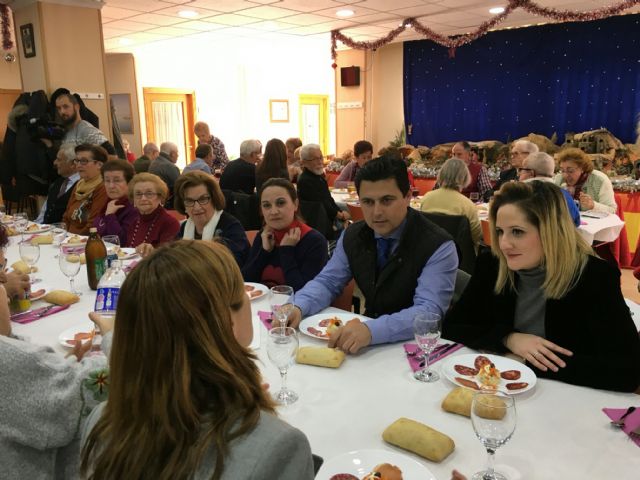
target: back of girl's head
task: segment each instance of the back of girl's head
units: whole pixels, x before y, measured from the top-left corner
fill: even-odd
[[[500,208],[506,205],[512,205],[518,208],[526,218],[527,222],[536,227],[539,235],[543,253],[541,265],[546,269],[547,274],[543,288],[548,298],[559,298],[567,292],[586,263],[587,255],[592,253],[591,248],[579,234],[572,221],[565,198],[560,188],[551,182],[534,180],[530,182],[508,182],[494,196],[490,205],[489,218],[491,226],[491,249],[500,261],[500,272],[495,291],[502,291],[508,279],[513,287],[513,273],[508,270],[506,260],[500,248],[496,225],[497,215]]]
[[[257,421],[261,410],[272,411],[272,404],[260,387],[260,375],[252,354],[238,343],[234,336],[230,309],[238,310],[245,300],[243,281],[233,256],[224,246],[213,242],[183,240],[161,247],[137,266],[124,281],[119,298],[110,361],[110,396],[102,416],[91,433],[83,454],[83,469],[93,469],[96,478],[140,478],[144,476],[163,478],[186,478],[194,472],[208,446],[215,443],[218,463],[224,461],[222,455],[227,453],[231,427],[236,422],[244,432],[251,429]],[[167,456],[161,452],[174,452]]]
[[[280,139],[274,138],[267,142],[264,151],[262,162],[258,165],[257,170],[258,171],[273,177],[278,176],[281,172],[287,168],[286,146]]]

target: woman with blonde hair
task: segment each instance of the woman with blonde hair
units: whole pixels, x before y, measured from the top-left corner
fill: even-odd
[[[618,391],[634,391],[640,383],[640,340],[621,292],[619,270],[596,256],[574,227],[564,198],[558,187],[548,182],[534,181],[525,183],[506,183],[493,198],[490,208],[492,251],[479,256],[474,273],[461,298],[448,313],[443,326],[443,336],[476,349],[485,349],[500,353],[512,352],[522,357],[538,376],[574,384]]]
[[[593,210],[611,213],[615,213],[617,209],[612,183],[606,174],[595,169],[592,160],[585,152],[578,148],[570,148],[560,151],[556,156],[556,161],[560,166],[560,173],[554,177],[554,183],[569,192],[578,204],[581,211]]]
[[[296,480],[313,478],[313,464],[309,444],[304,434],[275,417],[273,402],[261,385],[261,378],[255,356],[247,347],[253,337],[250,307],[238,266],[228,249],[214,242],[182,240],[162,247],[146,258],[128,275],[120,291],[110,361],[110,398],[91,413],[84,430],[81,475],[91,479],[150,478],[159,479],[207,478],[231,480],[273,478]]]
[[[467,217],[473,243],[477,252],[478,246],[482,237],[482,231],[476,207],[470,199],[459,193],[471,183],[471,176],[465,162],[457,158],[450,158],[444,163],[439,172],[437,182],[441,187],[427,193],[423,198],[420,205],[420,210],[426,212],[440,213],[450,215],[462,215]]]

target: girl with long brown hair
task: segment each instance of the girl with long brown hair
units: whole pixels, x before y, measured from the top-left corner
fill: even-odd
[[[181,479],[185,478],[242,479],[260,478],[301,479],[314,478],[310,447],[304,434],[275,417],[273,404],[261,385],[261,377],[253,354],[245,347],[251,342],[252,330],[250,308],[238,266],[226,247],[212,242],[182,240],[162,247],[144,260],[130,273],[123,285],[119,298],[110,361],[111,386],[109,400],[92,412],[85,427],[81,474],[91,479]]]

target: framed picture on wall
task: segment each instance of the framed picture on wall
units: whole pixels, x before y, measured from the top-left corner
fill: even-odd
[[[22,25],[20,27],[21,38],[23,50],[25,58],[35,57],[36,55],[34,36],[33,23]]]
[[[115,111],[115,117],[117,121],[120,132],[124,134],[134,134],[131,99],[131,95],[127,93],[123,93],[121,94],[111,94],[110,97],[111,103]]]
[[[289,105],[288,100],[284,99],[273,99],[269,101],[270,117],[270,122],[275,123],[285,123],[289,122]]]

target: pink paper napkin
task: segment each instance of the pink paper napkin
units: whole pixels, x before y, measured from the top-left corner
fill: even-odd
[[[271,312],[262,311],[258,311],[258,316],[261,321],[265,327],[268,331],[272,328],[272,324],[271,322],[272,316]]]
[[[630,432],[640,427],[640,405],[637,405],[636,410],[624,418],[625,425],[623,429],[622,429],[636,445],[640,447],[640,436],[631,437]],[[618,421],[627,410],[627,408],[602,408],[603,412],[613,421]]]
[[[424,369],[424,365],[420,366],[422,359],[422,354],[420,349],[416,343],[409,342],[404,344],[405,353],[417,353],[414,355],[407,355],[407,359],[413,372]],[[448,344],[441,344],[436,346],[429,358],[430,359],[429,363],[430,365],[446,357],[465,346],[461,344]],[[443,353],[442,350],[450,346],[451,345],[455,345]]]
[[[122,270],[126,273],[128,273],[136,267],[139,262],[140,261],[132,261],[132,262],[122,268]]]
[[[54,314],[67,309],[71,305],[63,305],[61,306],[54,306],[50,308],[47,306],[43,307],[27,312],[15,314],[11,316],[11,320],[16,323],[22,324],[26,324]]]

